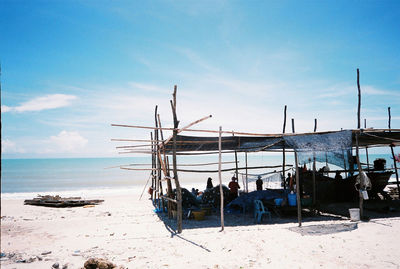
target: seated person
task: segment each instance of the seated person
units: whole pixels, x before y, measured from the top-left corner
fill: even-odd
[[[343,178],[338,170],[337,172],[336,170],[335,179],[338,180],[342,180]]]
[[[208,189],[213,188],[212,178],[210,176],[207,181],[207,184],[206,188]]]

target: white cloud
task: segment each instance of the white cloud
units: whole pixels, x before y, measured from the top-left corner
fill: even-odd
[[[23,103],[18,106],[12,107],[6,106],[2,106],[2,112],[8,112],[13,111],[23,113],[21,112],[39,111],[64,107],[70,105],[71,101],[72,101],[78,98],[73,95],[59,94],[54,94],[38,97]]]
[[[57,147],[57,151],[68,152],[72,152],[76,151],[85,147],[88,141],[87,139],[83,137],[77,132],[70,132],[63,130],[56,136],[52,136],[50,137],[50,141],[53,145]]]
[[[384,90],[378,89],[373,86],[365,85],[367,86],[361,86],[361,91],[362,95],[363,93],[367,95],[399,95],[395,92],[392,92]]]
[[[171,92],[169,90],[169,89],[161,87],[160,86],[146,83],[130,82],[129,84],[132,88],[142,90],[148,92],[152,92],[165,93],[163,94]]]
[[[3,113],[12,111],[12,108],[4,105],[1,105],[1,112]]]
[[[18,147],[16,143],[8,139],[4,139],[6,140],[1,140],[1,144],[2,148],[1,147],[2,153],[24,153],[25,151],[19,147]]]

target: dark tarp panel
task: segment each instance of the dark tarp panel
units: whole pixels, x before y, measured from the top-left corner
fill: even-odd
[[[282,134],[263,136],[222,136],[222,150],[231,150],[252,152],[259,151],[278,150],[284,148],[294,150],[293,144],[287,142],[289,141],[297,140],[298,141],[309,141],[310,144],[313,141],[319,141],[317,145],[332,144],[329,139],[336,137],[343,137],[343,134],[347,134],[351,133],[352,138],[351,146],[355,147],[355,134],[359,130],[343,130],[345,131],[321,132],[301,134]],[[395,130],[391,132],[384,130],[377,130],[369,129],[367,130],[362,130],[359,136],[359,146],[364,147],[383,146],[392,144],[400,145],[400,130]],[[218,137],[187,136],[179,135],[177,137],[177,152],[186,151],[190,152],[197,151],[218,151]],[[167,153],[172,153],[173,144],[172,140],[165,145]],[[313,148],[314,146],[307,145],[308,142],[304,144],[309,148]],[[300,150],[302,147],[295,147]]]

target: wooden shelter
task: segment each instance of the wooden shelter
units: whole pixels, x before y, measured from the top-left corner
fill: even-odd
[[[170,102],[174,127],[162,127],[160,117],[155,107],[155,126],[144,126],[113,124],[111,126],[146,129],[152,130],[149,140],[129,139],[112,139],[113,141],[130,142],[147,142],[147,144],[120,146],[116,148],[122,153],[146,153],[151,154],[152,166],[146,169],[127,167],[121,167],[122,169],[135,170],[151,170],[152,201],[157,204],[157,208],[164,208],[166,202],[168,210],[168,216],[172,218],[173,210],[177,212],[178,233],[182,232],[182,194],[178,172],[192,172],[196,173],[207,172],[219,172],[220,185],[222,189],[221,171],[235,171],[238,175],[238,170],[245,169],[247,174],[248,169],[271,168],[281,168],[283,172],[288,166],[285,162],[285,153],[294,151],[296,168],[298,172],[298,152],[303,148],[292,143],[293,138],[299,140],[319,139],[324,142],[324,137],[340,135],[345,131],[316,132],[316,119],[314,132],[306,133],[294,133],[294,120],[292,119],[292,133],[285,133],[286,117],[286,105],[283,134],[271,134],[225,131],[221,127],[217,130],[207,130],[191,129],[192,126],[211,117],[210,115],[179,129],[179,122],[176,112],[177,103],[176,98],[177,87],[175,86],[172,100]],[[359,148],[390,146],[394,155],[392,148],[400,144],[400,129],[392,129],[365,129],[344,130],[350,135],[349,146],[350,150],[356,149],[358,168],[361,174],[361,167],[358,156]],[[219,154],[219,162],[213,164],[219,164],[218,170],[183,169],[178,167],[177,160],[177,155],[196,155]],[[247,153],[258,152],[262,151],[276,151],[283,152],[283,164],[278,166],[267,166],[247,167]],[[221,169],[221,155],[225,153],[235,153],[235,166],[227,169]],[[243,151],[246,155],[246,167],[238,167],[236,154]],[[190,133],[192,132],[214,134],[216,136],[193,136],[181,135],[182,132]],[[298,217],[299,225],[301,225],[301,203],[297,194]],[[221,189],[221,227],[224,228],[223,213],[223,193]],[[172,131],[172,136],[164,138],[164,131]],[[397,186],[399,186],[397,167],[395,167]],[[173,182],[176,190],[176,197],[172,195]],[[299,189],[299,180],[297,171],[296,176],[296,185]],[[313,164],[314,174],[316,157],[314,151]],[[166,181],[166,193],[163,192],[163,185]],[[170,166],[170,157],[172,157],[172,172]],[[205,166],[210,164],[203,163],[198,165]],[[362,210],[362,201],[359,206]]]

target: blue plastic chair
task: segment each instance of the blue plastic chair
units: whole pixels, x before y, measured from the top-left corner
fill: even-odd
[[[270,222],[271,220],[271,214],[268,210],[265,209],[263,204],[262,201],[258,200],[254,200],[254,214],[255,222],[257,223],[261,223],[262,217],[264,215],[268,215]]]

